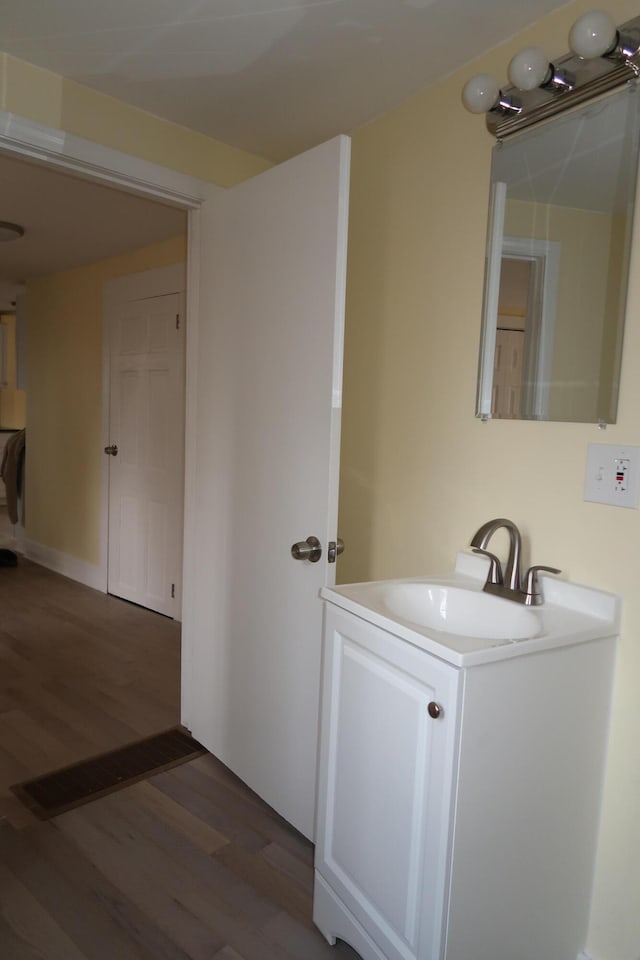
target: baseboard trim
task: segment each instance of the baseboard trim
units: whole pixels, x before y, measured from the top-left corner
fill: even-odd
[[[51,547],[25,538],[22,547],[25,557],[51,570],[92,588],[106,592],[106,585],[104,575],[99,566],[80,559]]]

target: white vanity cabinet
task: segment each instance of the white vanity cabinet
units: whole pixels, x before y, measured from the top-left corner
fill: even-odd
[[[326,603],[314,908],[314,921],[328,940],[345,939],[367,960],[574,960],[585,945],[606,746],[615,646],[612,624],[576,614],[584,627],[590,618],[592,630],[552,644],[534,640],[512,643],[468,642],[457,649],[380,616],[354,601],[348,587],[325,591]]]

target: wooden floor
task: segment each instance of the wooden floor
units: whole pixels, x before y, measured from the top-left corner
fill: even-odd
[[[330,948],[311,922],[312,846],[211,756],[205,756],[44,823],[37,822],[8,791],[11,784],[174,725],[179,719],[179,626],[170,620],[91,590],[23,560],[17,569],[0,569],[0,958],[6,960],[310,960],[357,958],[357,954],[342,942]]]

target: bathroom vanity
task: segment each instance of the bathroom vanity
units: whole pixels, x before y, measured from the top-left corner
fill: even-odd
[[[460,553],[454,574],[446,578],[348,585],[321,591],[326,602],[314,912],[314,921],[330,943],[343,938],[367,960],[575,960],[586,939],[607,740],[616,639],[619,627],[618,597],[547,577],[540,578],[545,604],[532,610],[482,592],[487,566],[483,558]]]

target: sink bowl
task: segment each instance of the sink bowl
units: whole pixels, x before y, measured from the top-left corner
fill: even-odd
[[[457,554],[454,571],[446,574],[385,581],[369,581],[322,588],[320,594],[323,599],[381,629],[457,667],[465,667],[528,655],[558,645],[568,645],[619,634],[620,627],[620,597],[553,577],[541,576],[541,585],[544,603],[532,608],[482,590],[489,570],[486,558],[466,551]]]
[[[389,613],[419,626],[438,630],[447,633],[481,639],[508,640],[519,640],[532,638],[540,632],[540,621],[533,611],[515,602],[476,590],[449,585],[406,582],[387,584],[381,587],[381,602]]]

